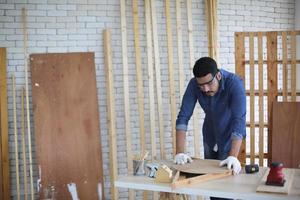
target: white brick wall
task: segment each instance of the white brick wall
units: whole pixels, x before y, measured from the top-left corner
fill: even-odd
[[[112,45],[115,76],[116,105],[118,144],[118,157],[119,173],[126,173],[124,120],[122,73],[121,42],[119,0],[100,1],[95,0],[0,0],[0,47],[6,47],[8,55],[8,72],[7,77],[8,87],[10,150],[11,162],[12,194],[16,199],[15,170],[12,113],[12,87],[10,78],[12,74],[16,75],[17,90],[19,91],[24,84],[24,74],[23,43],[21,15],[21,10],[24,6],[28,11],[28,31],[29,35],[28,48],[28,53],[67,52],[80,52],[91,51],[95,52],[96,71],[98,91],[103,160],[103,166],[105,179],[105,195],[109,200],[109,147],[106,120],[106,93],[104,67],[102,31],[106,28],[112,29]],[[264,0],[260,1],[248,0],[219,0],[218,11],[219,15],[220,63],[223,68],[234,71],[234,31],[259,31],[290,29],[294,29],[295,0]],[[133,138],[132,136],[133,151],[137,151],[139,147],[139,132],[138,115],[135,80],[135,58],[133,36],[132,3],[128,0],[126,3],[128,43],[128,55],[130,87],[131,119]],[[164,114],[166,135],[170,135],[170,118],[168,92],[167,47],[164,7],[164,0],[156,0],[158,23],[158,33],[160,49]],[[207,46],[204,4],[204,0],[193,0],[192,5],[194,32],[194,49],[196,58],[207,55]],[[147,63],[144,9],[144,1],[139,1],[140,38],[143,72],[143,77],[147,77]],[[184,0],[182,0],[182,20],[185,76],[186,82],[190,77],[190,70],[187,28],[186,5]],[[175,0],[171,0],[171,9],[174,43],[174,64],[177,65],[177,55],[175,22]],[[145,125],[148,134],[149,108],[148,101],[146,98]],[[165,138],[168,142],[166,152],[171,152],[171,138]],[[143,83],[145,96],[148,97],[147,80]],[[190,147],[193,143],[193,138],[190,132],[187,141]],[[34,158],[35,181],[37,177],[36,161]],[[126,190],[119,196],[126,200]],[[189,153],[193,151],[192,147],[188,149]],[[18,109],[21,103],[18,99]],[[171,153],[167,156],[171,159]],[[177,105],[181,104],[178,99]]]

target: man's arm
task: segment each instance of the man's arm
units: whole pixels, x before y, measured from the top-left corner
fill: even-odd
[[[242,143],[242,139],[234,139],[232,140],[231,149],[229,153],[229,156],[233,156],[238,157],[239,151]]]
[[[180,153],[184,153],[185,151],[186,134],[187,133],[183,130],[176,130],[176,154]]]

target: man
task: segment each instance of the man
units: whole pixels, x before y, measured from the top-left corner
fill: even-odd
[[[192,115],[197,100],[205,113],[204,123],[202,129],[203,133],[204,155],[205,159],[215,159],[222,160],[219,165],[222,166],[227,165],[228,169],[232,168],[235,175],[239,173],[241,169],[240,161],[237,158],[242,141],[242,140],[246,135],[246,124],[245,120],[246,112],[246,96],[242,80],[234,74],[224,70],[219,70],[215,61],[209,57],[201,57],[195,64],[193,70],[194,78],[191,79],[184,94],[180,111],[177,118],[176,125],[176,155],[173,161],[178,164],[183,164],[193,161],[188,155],[184,153],[187,125]]]

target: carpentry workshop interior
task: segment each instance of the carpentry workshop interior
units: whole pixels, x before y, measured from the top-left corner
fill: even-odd
[[[0,200],[59,200],[150,199],[207,200],[211,199],[300,200],[300,12],[300,0],[0,0],[0,190]]]

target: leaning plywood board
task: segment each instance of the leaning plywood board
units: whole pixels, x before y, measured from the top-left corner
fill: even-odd
[[[300,150],[300,102],[273,102],[273,122],[272,149],[272,162],[282,162],[285,167],[293,168],[297,168],[300,164],[300,158],[299,154]]]
[[[269,175],[269,170],[266,170],[266,171],[263,177],[259,183],[259,184],[256,191],[258,192],[262,192],[277,193],[289,194],[290,189],[293,181],[294,175],[294,170],[286,171],[288,170],[283,169],[283,173],[285,178],[285,181],[284,186],[275,186],[267,185],[265,184],[267,179],[268,173]]]
[[[79,199],[91,200],[103,198],[103,179],[100,134],[98,110],[96,81],[95,74],[94,57],[94,53],[54,53],[52,54],[35,54],[30,56],[32,83],[32,91],[34,115],[34,121],[39,169],[40,187],[39,193],[41,199],[48,198],[52,198],[45,195],[49,189],[54,189],[56,199],[71,199],[77,194]]]

